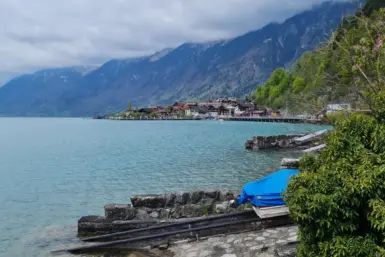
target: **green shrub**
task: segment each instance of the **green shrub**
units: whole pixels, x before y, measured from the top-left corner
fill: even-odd
[[[339,122],[346,119],[349,115],[349,113],[345,111],[335,111],[337,112],[328,113],[325,118],[329,122],[333,125],[335,125]]]
[[[326,142],[328,146],[319,156],[307,156],[301,160],[300,167],[301,173],[290,181],[285,197],[293,219],[300,226],[299,233],[300,245],[298,251],[298,257],[304,257],[355,256],[359,257],[378,256],[384,256],[383,243],[385,240],[385,125],[372,117],[353,113],[350,117],[337,123],[335,130],[327,137]]]

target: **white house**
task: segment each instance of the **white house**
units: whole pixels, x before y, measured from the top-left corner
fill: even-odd
[[[244,110],[240,110],[242,109],[237,105],[234,110],[234,114],[235,116],[239,116],[243,114],[245,111]]]
[[[338,103],[336,104],[328,104],[327,107],[327,113],[330,113],[338,111],[351,111],[351,105],[346,103]]]

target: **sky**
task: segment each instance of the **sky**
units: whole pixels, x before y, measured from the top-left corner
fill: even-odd
[[[324,2],[323,0],[0,0],[0,63],[0,83],[17,74],[34,71],[43,68],[79,65],[98,65],[110,59],[123,58],[150,54],[167,47],[175,47],[185,42],[201,42],[234,37],[259,28],[271,22],[281,22],[299,12],[309,9],[312,5]]]

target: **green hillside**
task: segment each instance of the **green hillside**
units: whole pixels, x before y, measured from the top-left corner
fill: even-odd
[[[266,100],[267,104],[280,105],[279,98],[285,95],[293,108],[313,106],[321,110],[328,101],[348,101],[355,104],[357,108],[366,108],[371,111],[365,114],[355,112],[345,113],[333,122],[334,128],[325,138],[326,148],[317,155],[307,155],[301,158],[300,174],[292,178],[285,193],[285,199],[292,219],[299,227],[297,257],[376,257],[385,256],[385,183],[385,15],[385,9],[377,9],[385,5],[377,1],[369,1],[358,15],[345,20],[325,47],[316,52],[304,55],[289,74],[279,69],[269,81],[278,83],[268,83],[256,92],[256,100]],[[265,93],[269,96],[268,100],[260,97]],[[282,89],[281,96],[275,93]],[[287,77],[289,81],[286,85]]]
[[[371,103],[367,101],[367,94],[371,92],[377,92],[383,87],[381,76],[385,70],[384,53],[381,49],[385,35],[384,10],[377,10],[385,5],[385,1],[368,1],[356,16],[346,18],[338,28],[331,39],[321,49],[311,52],[306,52],[288,72],[282,69],[275,70],[265,84],[257,89],[255,95],[255,100],[258,106],[268,106],[274,108],[283,108],[287,106],[292,112],[300,112],[317,113],[325,110],[327,104],[331,102],[347,102],[352,104],[353,108],[362,109],[371,108]]]

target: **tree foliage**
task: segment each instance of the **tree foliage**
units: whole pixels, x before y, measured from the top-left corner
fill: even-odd
[[[305,80],[301,77],[299,76],[295,78],[291,87],[293,93],[298,93],[302,92],[305,88],[306,87]]]
[[[359,97],[371,110],[370,115],[358,114],[351,114],[346,118],[336,118],[335,130],[328,135],[326,140],[327,148],[318,156],[306,156],[301,160],[300,167],[301,173],[290,181],[285,197],[292,217],[299,226],[299,233],[300,245],[298,251],[298,257],[318,257],[341,256],[364,257],[385,256],[385,110],[385,48],[383,42],[385,38],[385,11],[381,10],[372,13],[370,18],[363,16],[357,17],[355,25],[342,33],[338,39],[333,38],[320,53],[329,57],[319,74],[324,81],[323,88],[331,87],[341,89],[337,92],[350,92]]]
[[[270,106],[274,108],[281,108],[285,103],[285,93],[289,88],[289,87],[292,82],[292,76],[288,72],[283,69],[278,69],[273,72],[271,76],[263,86],[257,88],[255,99],[257,105],[262,106]]]
[[[347,102],[360,109],[377,108],[367,99],[372,99],[374,94],[382,98],[381,87],[384,83],[383,78],[385,63],[383,42],[385,38],[385,27],[383,10],[375,11],[378,7],[385,6],[385,0],[377,1],[373,0],[366,3],[362,11],[357,12],[361,15],[346,18],[331,39],[325,43],[323,48],[310,52],[305,53],[285,76],[289,78],[289,85],[274,91],[270,95],[270,90],[277,87],[279,82],[272,78],[277,75],[275,70],[266,84],[257,89],[255,99],[257,104],[277,108],[282,106],[274,104],[284,97],[288,100],[290,109],[311,113],[317,113],[326,109],[326,105],[333,101]],[[370,18],[366,17],[363,13],[372,13]],[[278,74],[283,73],[281,68]],[[368,97],[368,93],[373,95]]]
[[[328,147],[318,156],[306,156],[301,161],[301,173],[290,181],[286,194],[286,200],[293,218],[300,226],[299,236],[301,243],[298,254],[305,257],[336,256],[381,256],[375,255],[384,251],[382,244],[385,239],[385,182],[385,125],[377,121],[374,117],[361,115],[353,115],[338,124],[334,132],[329,135],[327,141]]]
[[[367,0],[365,4],[362,9],[362,13],[366,16],[370,16],[373,12],[381,8],[384,8],[385,6],[385,1],[383,0]]]

